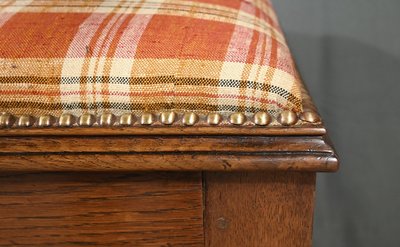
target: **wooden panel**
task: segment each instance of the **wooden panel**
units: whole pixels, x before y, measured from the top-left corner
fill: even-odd
[[[243,246],[262,247],[284,247],[311,246],[312,223],[315,183],[315,173],[277,172],[257,172],[235,173],[206,173],[206,223],[205,228],[206,246],[213,247],[226,246],[239,247]]]
[[[148,173],[144,174],[70,173],[41,173],[37,174],[2,174],[0,178],[0,246],[17,246],[21,245],[34,246],[174,246],[203,246],[202,190],[201,173]]]

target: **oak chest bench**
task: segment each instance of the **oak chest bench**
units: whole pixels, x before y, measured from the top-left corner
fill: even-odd
[[[109,0],[41,1],[18,0],[0,2],[0,246],[311,246],[316,173],[337,171],[338,162],[318,113],[302,83],[271,4],[268,0],[169,0],[117,1]]]

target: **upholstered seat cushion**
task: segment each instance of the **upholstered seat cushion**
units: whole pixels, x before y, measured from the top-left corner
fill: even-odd
[[[253,113],[264,110],[274,115],[284,110],[302,111],[299,77],[270,1],[266,0],[142,0],[109,0],[75,1],[17,0],[0,2],[0,111],[16,115],[27,114],[34,116],[49,114],[56,116],[67,113],[78,116],[84,113],[96,114],[111,113],[118,115],[129,112],[154,112],[169,109],[179,112],[192,111],[205,114],[212,112],[223,113],[236,112]]]

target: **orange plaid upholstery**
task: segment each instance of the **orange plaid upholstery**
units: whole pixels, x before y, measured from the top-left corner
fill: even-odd
[[[0,2],[0,112],[8,112],[12,114],[29,114],[35,116],[47,114],[58,115],[65,113],[79,115],[85,113],[99,114],[109,112],[117,115],[129,112],[156,111],[171,109],[179,112],[192,111],[201,113],[246,112],[267,111],[275,115],[283,110],[301,111],[301,98],[299,86],[299,77],[271,4],[268,0],[126,0],[72,0],[47,1],[43,0],[6,0]]]

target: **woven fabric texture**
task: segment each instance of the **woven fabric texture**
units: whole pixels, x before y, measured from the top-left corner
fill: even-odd
[[[108,112],[116,115],[129,112],[156,111],[171,109],[179,112],[192,111],[200,113],[219,112],[240,112],[251,113],[259,111],[267,111],[275,115],[283,110],[301,111],[300,79],[276,16],[269,0],[126,0],[57,1],[39,0],[8,0],[0,2],[0,112],[38,116],[46,114],[59,115],[63,113],[78,115],[85,113],[99,114]]]

